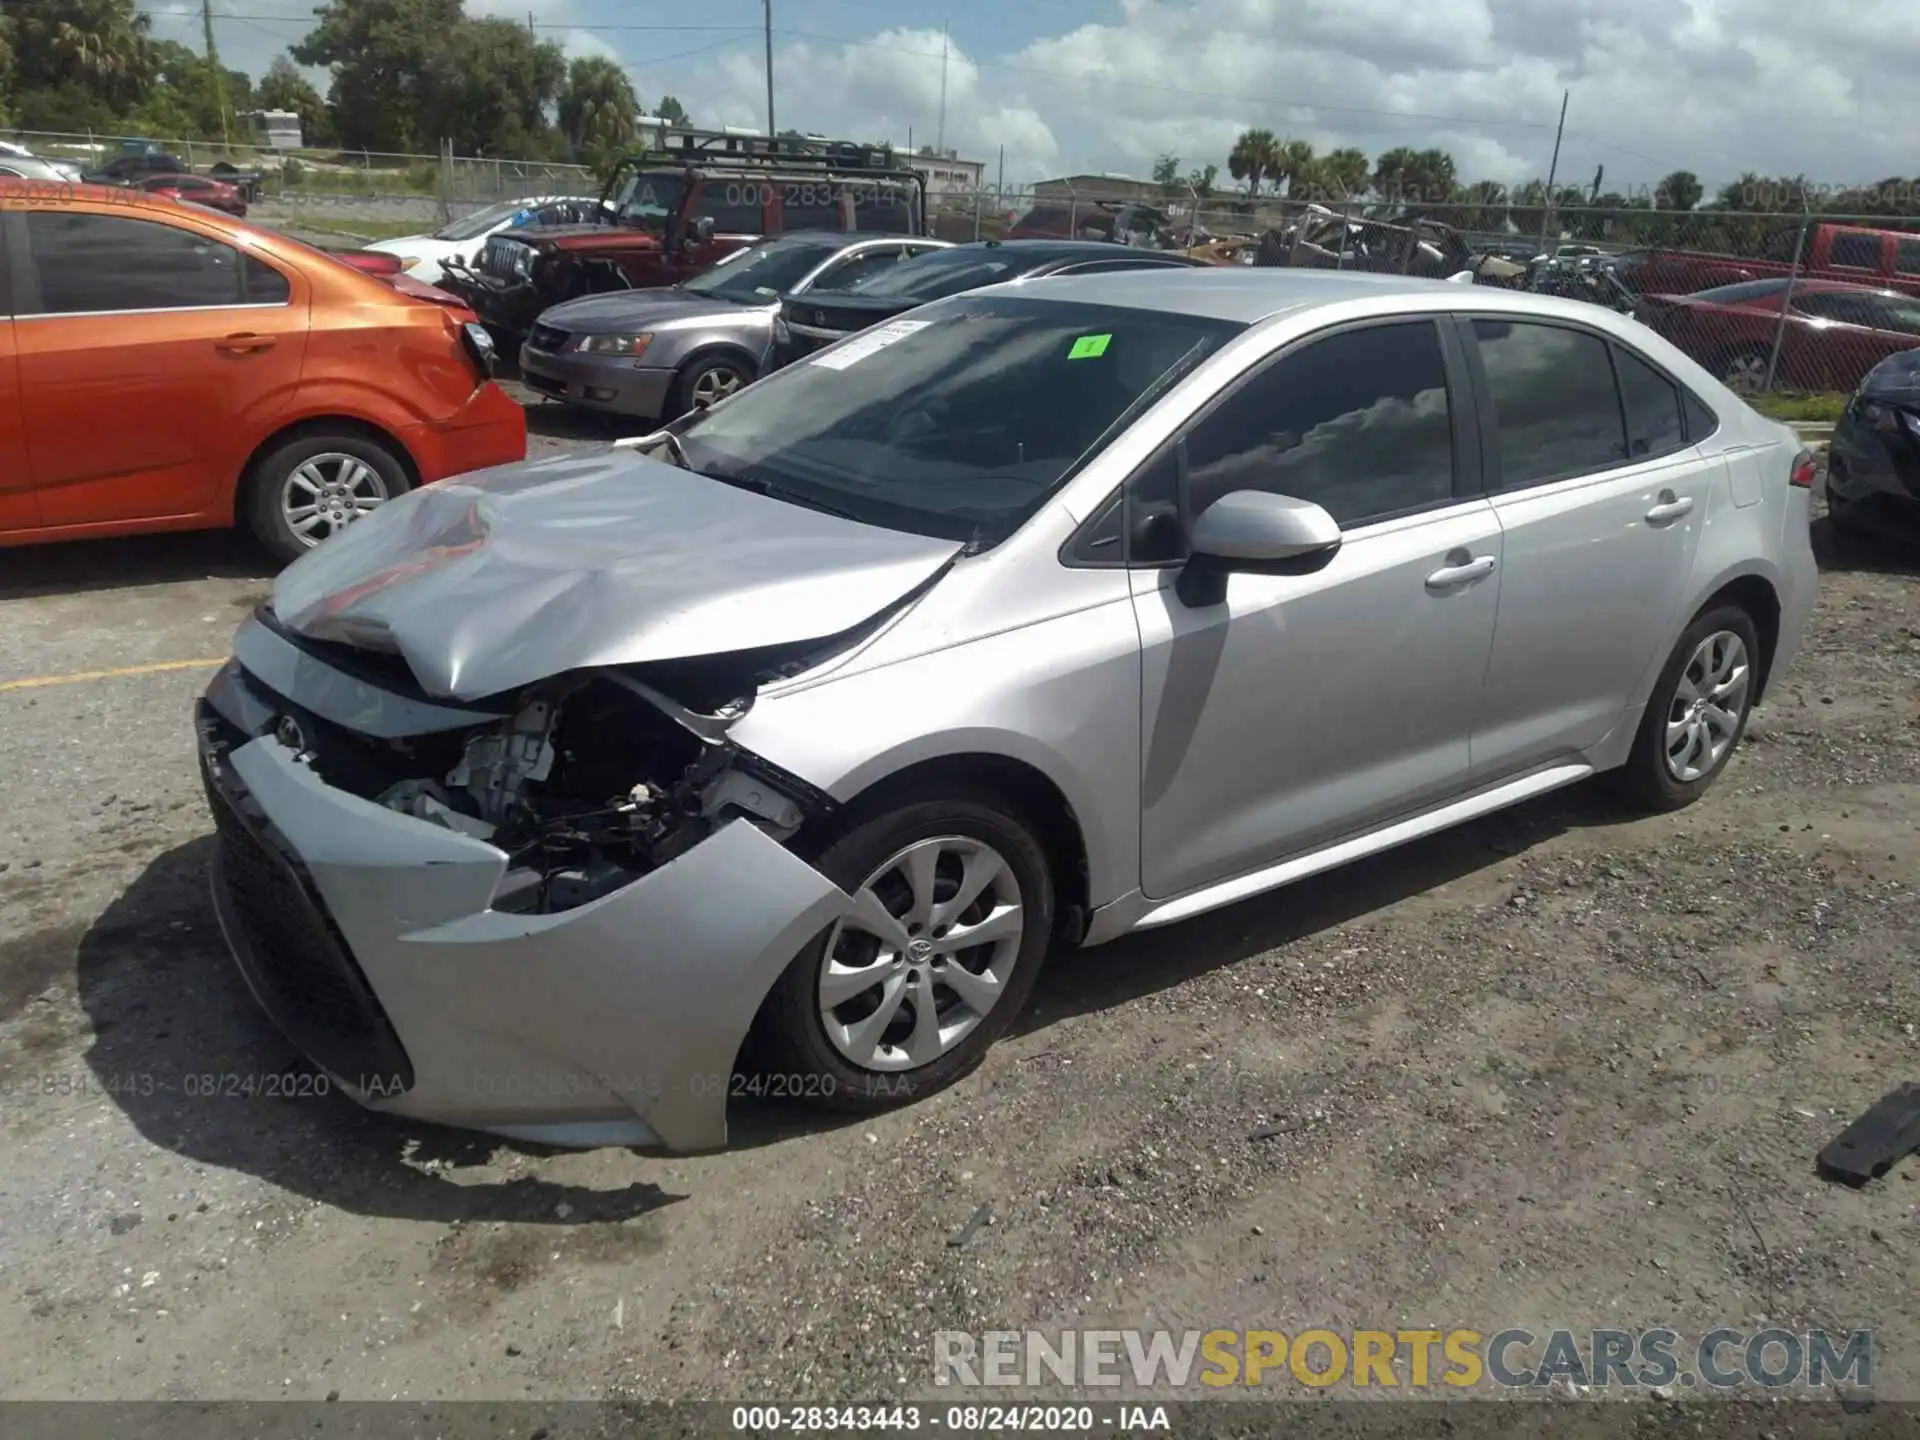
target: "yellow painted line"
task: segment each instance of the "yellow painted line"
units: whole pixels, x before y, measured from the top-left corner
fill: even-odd
[[[0,692],[52,686],[192,669],[217,667],[225,663],[225,657],[210,659],[197,659],[162,662],[112,669],[0,681]]]

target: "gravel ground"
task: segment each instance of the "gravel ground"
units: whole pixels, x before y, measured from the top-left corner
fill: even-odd
[[[206,666],[7,689],[9,680],[212,658],[268,583],[257,556],[228,537],[184,537],[13,553],[0,598],[0,1115],[0,1395],[17,1398],[874,1398],[932,1394],[930,1334],[944,1328],[1529,1326],[1874,1328],[1876,1392],[1920,1401],[1920,1160],[1857,1193],[1821,1184],[1810,1168],[1817,1147],[1920,1062],[1916,932],[1920,564],[1877,549],[1838,548],[1819,522],[1825,585],[1806,647],[1715,792],[1680,816],[1633,820],[1586,786],[1177,928],[1050,960],[1029,1017],[970,1080],[921,1106],[853,1124],[773,1107],[736,1108],[733,1148],[700,1158],[549,1152],[385,1120],[330,1096],[206,1093],[196,1076],[297,1074],[296,1058],[255,1013],[218,941],[205,892],[209,839],[185,718]],[[539,450],[602,433],[541,411]],[[984,1205],[993,1221],[952,1243]]]

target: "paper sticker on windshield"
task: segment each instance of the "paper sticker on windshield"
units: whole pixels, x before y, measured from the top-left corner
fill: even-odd
[[[876,327],[813,358],[810,363],[842,371],[926,327],[932,322],[916,320],[896,320]]]
[[[1097,358],[1105,353],[1112,338],[1110,333],[1080,337],[1073,343],[1067,358],[1073,360],[1088,358]]]

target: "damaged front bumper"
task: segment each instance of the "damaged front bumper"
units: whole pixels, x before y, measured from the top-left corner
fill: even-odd
[[[441,288],[459,297],[488,328],[504,335],[523,337],[529,332],[545,306],[534,284],[529,280],[504,280],[453,262],[443,262],[444,277],[439,283]]]
[[[197,709],[200,760],[218,831],[213,892],[224,936],[253,995],[290,1040],[355,1098],[374,1109],[551,1144],[658,1144],[680,1152],[724,1145],[731,1072],[756,1011],[784,969],[811,939],[854,908],[851,897],[746,818],[727,819],[676,857],[612,892],[571,909],[532,914],[495,909],[510,857],[485,839],[381,805],[326,783],[299,748],[300,706],[275,714],[276,691],[236,660],[220,673]],[[374,730],[448,726],[460,715],[386,692],[302,655],[274,678],[335,715],[352,713]]]

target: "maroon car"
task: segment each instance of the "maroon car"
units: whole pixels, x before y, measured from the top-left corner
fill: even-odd
[[[1700,362],[1731,388],[1755,392],[1766,384],[1771,363],[1776,387],[1820,391],[1851,391],[1866,373],[1887,356],[1920,346],[1920,299],[1898,291],[1819,280],[1792,281],[1781,277],[1740,282],[1688,295],[1642,294],[1634,309],[1635,316]]]
[[[196,204],[239,218],[244,218],[248,212],[245,194],[236,186],[203,177],[181,174],[151,176],[139,181],[137,187],[146,192]]]

